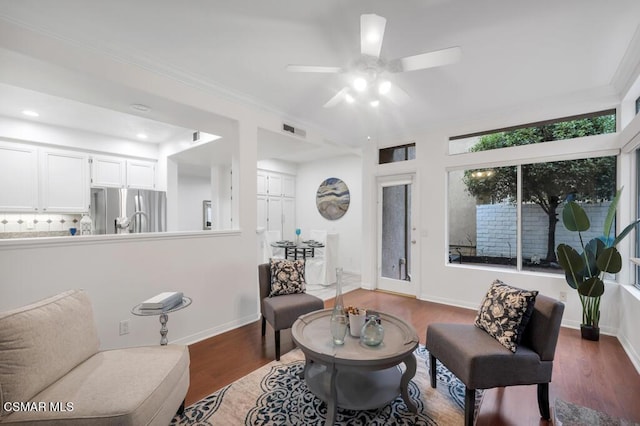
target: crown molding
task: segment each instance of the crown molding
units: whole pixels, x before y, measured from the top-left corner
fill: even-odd
[[[638,25],[635,32],[615,73],[611,81],[611,85],[616,88],[621,97],[624,97],[634,84],[640,77],[640,25]]]

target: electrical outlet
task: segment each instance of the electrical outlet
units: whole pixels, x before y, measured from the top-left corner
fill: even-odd
[[[559,300],[562,302],[567,302],[567,292],[565,291],[561,291],[559,294]]]
[[[129,334],[130,330],[129,324],[130,325],[128,318],[127,320],[124,320],[120,321],[119,326],[119,333],[120,335],[124,335]]]

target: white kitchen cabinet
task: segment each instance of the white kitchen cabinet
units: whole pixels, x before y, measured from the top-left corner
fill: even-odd
[[[268,212],[267,216],[268,230],[272,231],[274,230],[281,231],[281,235],[284,237],[282,225],[283,225],[282,214],[282,199],[279,197],[269,197],[268,200],[267,210]]]
[[[265,172],[258,171],[257,176],[257,194],[260,195],[267,195],[268,193],[268,174]]]
[[[268,196],[282,196],[282,176],[271,172],[268,176]]]
[[[127,160],[127,188],[148,189],[155,189],[155,169],[156,163],[151,161],[137,160]]]
[[[39,191],[38,184],[38,152],[36,147],[27,145],[0,142],[0,211],[10,212],[31,211],[37,211],[38,207],[38,197]]]
[[[295,216],[295,199],[291,198],[284,198],[283,196],[281,205],[282,207],[282,234],[284,239],[293,241],[296,237],[295,232],[296,225]]]
[[[257,226],[272,231],[279,231],[283,239],[294,240],[296,223],[295,216],[295,176],[261,170],[258,170],[257,177]]]
[[[283,175],[282,180],[282,195],[285,197],[295,198],[295,176],[287,175]]]
[[[40,156],[41,160],[40,175],[40,199],[41,211],[48,212],[82,213],[89,210],[89,198],[88,155],[80,152],[66,151],[42,148]]]
[[[269,231],[268,222],[268,198],[264,195],[259,195],[257,198],[257,227],[262,228]]]
[[[115,157],[93,156],[91,162],[91,186],[124,188],[126,184],[126,159]]]
[[[156,163],[152,161],[126,159],[120,157],[100,156],[92,156],[91,169],[91,186],[104,187],[128,188],[145,189],[155,189],[155,171]]]

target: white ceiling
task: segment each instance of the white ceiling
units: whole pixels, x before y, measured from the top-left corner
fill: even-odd
[[[396,2],[380,0],[266,0],[256,1],[192,0],[186,3],[167,0],[108,1],[66,0],[25,0],[0,3],[0,17],[29,29],[131,63],[251,102],[304,125],[320,129],[328,139],[357,148],[371,135],[383,135],[401,139],[433,127],[500,113],[529,104],[543,105],[604,93],[620,97],[629,69],[638,66],[637,32],[640,21],[640,0],[484,0],[405,0]],[[462,47],[462,62],[444,67],[389,75],[389,79],[409,93],[411,100],[402,107],[383,101],[378,109],[344,104],[326,110],[322,105],[347,83],[345,75],[289,73],[285,70],[287,63],[346,67],[359,57],[359,16],[364,13],[374,13],[388,18],[381,55],[387,60],[453,46]],[[95,99],[98,106],[109,102]]]

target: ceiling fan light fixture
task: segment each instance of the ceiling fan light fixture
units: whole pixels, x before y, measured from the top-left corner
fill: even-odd
[[[367,89],[367,80],[362,77],[356,77],[353,83],[353,86],[356,91],[362,92]]]
[[[388,94],[391,88],[391,83],[387,80],[383,80],[385,81],[381,81],[378,86],[378,90],[379,94],[383,95]]]
[[[355,101],[354,97],[351,95],[347,93],[346,95],[345,93],[345,99],[347,103],[354,103]]]

